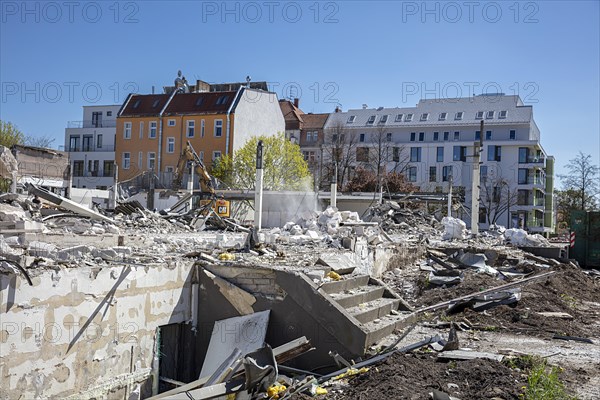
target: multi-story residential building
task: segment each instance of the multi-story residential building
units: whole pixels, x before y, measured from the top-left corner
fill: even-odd
[[[330,114],[316,114],[308,113],[302,115],[303,121],[301,125],[299,142],[304,158],[307,162],[310,170],[318,187],[324,182],[320,182],[323,174],[321,172],[322,167],[321,162],[323,158],[322,149],[322,145],[324,141],[324,126]]]
[[[469,216],[475,146],[481,138],[483,145],[480,155],[480,227],[487,228],[491,222],[514,227],[522,227],[534,232],[548,232],[554,229],[553,190],[553,158],[547,155],[540,142],[540,132],[533,118],[532,106],[524,105],[519,96],[496,94],[454,99],[421,100],[415,107],[397,108],[359,109],[331,114],[325,125],[327,136],[324,146],[332,146],[332,142],[343,140],[354,147],[353,167],[373,165],[382,139],[385,143],[386,157],[382,158],[386,170],[402,170],[409,181],[426,191],[448,191],[451,180],[456,193],[465,197],[465,208],[459,215],[470,225]],[[480,122],[484,121],[484,132],[480,132]]]
[[[284,99],[279,100],[279,105],[285,120],[285,137],[294,143],[298,144],[300,139],[300,132],[303,121],[304,112],[299,107],[299,99],[297,97],[292,101]]]
[[[121,105],[96,105],[92,106],[83,106],[83,121],[70,121],[65,131],[65,150],[69,153],[72,175],[72,186],[77,188],[106,189],[114,185],[114,173],[116,121],[117,114]]]
[[[147,171],[153,171],[162,178],[165,185],[169,185],[183,149],[188,140],[209,169],[213,161],[242,147],[250,137],[261,135],[274,135],[285,130],[285,122],[275,93],[240,86],[237,91],[187,93],[180,91],[174,91],[170,94],[160,94],[148,95],[132,94],[127,97],[117,117],[116,161],[119,166],[119,181],[127,180]]]

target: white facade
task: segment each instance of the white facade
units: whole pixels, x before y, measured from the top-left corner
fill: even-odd
[[[72,177],[72,187],[78,188],[101,189],[106,189],[114,185],[114,163],[115,151],[116,117],[121,105],[111,105],[97,106],[83,106],[83,121],[70,121],[65,131],[65,150],[69,152]]]
[[[421,100],[416,107],[396,108],[361,109],[332,114],[324,127],[326,131],[345,132],[356,140],[357,154],[362,153],[355,165],[368,164],[364,159],[364,151],[358,148],[369,148],[369,157],[373,157],[375,137],[384,132],[389,157],[386,162],[388,171],[401,166],[408,180],[424,191],[448,191],[451,174],[455,191],[465,196],[465,209],[456,213],[470,225],[471,193],[475,142],[479,140],[480,122],[484,120],[483,148],[480,155],[481,187],[480,208],[486,208],[487,198],[499,198],[497,202],[488,202],[488,208],[500,211],[495,222],[501,225],[526,228],[531,231],[546,232],[553,228],[552,190],[546,190],[546,163],[548,158],[540,142],[540,133],[533,119],[531,106],[525,106],[519,97],[499,94],[456,99]],[[482,214],[479,227],[487,229],[489,220]],[[511,204],[502,211],[501,203]],[[324,144],[331,143],[331,134]],[[513,198],[513,202],[505,201],[509,196]],[[552,186],[552,180],[549,176],[548,183]]]

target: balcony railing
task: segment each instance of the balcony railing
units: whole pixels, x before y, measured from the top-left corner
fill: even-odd
[[[527,156],[529,157],[519,159],[519,163],[522,164],[528,163],[529,164],[544,164],[545,162],[545,157],[543,156]]]
[[[81,121],[68,121],[67,128],[109,128],[116,127],[116,120],[97,121],[93,120],[85,120]]]

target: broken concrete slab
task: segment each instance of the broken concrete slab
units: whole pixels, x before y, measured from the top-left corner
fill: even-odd
[[[357,267],[356,261],[352,255],[347,253],[338,253],[331,252],[329,253],[324,253],[320,254],[319,258],[316,263],[316,265],[320,265],[327,266],[340,275],[351,274]]]
[[[462,350],[456,350],[444,351],[438,354],[438,359],[455,360],[463,360],[484,359],[488,359],[497,361],[501,362],[504,358],[503,355],[491,353],[483,352],[472,351]]]
[[[217,276],[209,271],[205,269],[203,271],[213,282],[219,289],[221,293],[241,315],[248,315],[254,313],[252,306],[256,301],[256,297],[222,278]]]

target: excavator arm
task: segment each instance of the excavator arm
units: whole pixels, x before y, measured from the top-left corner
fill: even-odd
[[[184,148],[179,160],[173,181],[173,190],[179,190],[181,186],[184,172],[188,162],[192,162],[195,173],[199,176],[201,191],[208,194],[212,197],[216,194],[215,193],[212,177],[208,173],[202,161],[193,148],[190,142],[188,140],[186,147]]]

